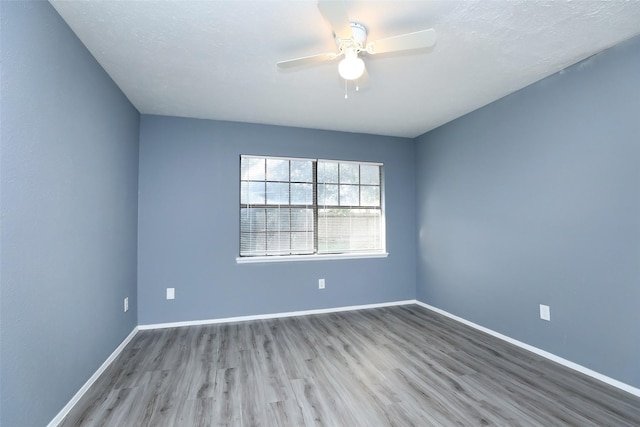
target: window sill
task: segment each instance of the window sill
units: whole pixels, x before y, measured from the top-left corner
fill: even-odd
[[[376,252],[374,253],[342,254],[303,255],[270,256],[242,257],[236,257],[237,264],[260,263],[287,262],[308,261],[342,260],[347,259],[385,258],[389,256],[387,252]]]

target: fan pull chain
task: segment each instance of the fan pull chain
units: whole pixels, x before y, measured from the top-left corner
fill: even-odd
[[[348,99],[348,83],[346,79],[344,80],[345,84],[345,99]]]

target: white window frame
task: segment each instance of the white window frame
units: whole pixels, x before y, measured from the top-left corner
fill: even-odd
[[[327,159],[316,159],[289,157],[283,157],[256,155],[240,155],[240,165],[243,159],[253,158],[260,159],[268,159],[296,161],[298,160],[314,162],[314,170],[316,169],[319,162],[330,162],[342,164],[372,165],[380,167],[380,207],[373,207],[380,210],[381,215],[380,222],[380,241],[381,249],[377,250],[358,252],[332,253],[318,253],[317,239],[314,245],[314,253],[299,255],[294,254],[272,255],[237,256],[235,261],[239,264],[252,263],[287,262],[296,261],[311,261],[332,260],[374,258],[384,258],[388,256],[386,249],[386,228],[384,186],[384,167],[383,163],[376,162]],[[318,211],[324,205],[320,205],[315,196],[314,198],[314,222],[317,228],[318,218],[317,219]],[[318,190],[317,173],[314,173],[313,177],[314,195]],[[242,172],[240,171],[240,176],[239,197],[241,192],[242,178]],[[239,218],[241,217],[240,212],[242,209],[242,200],[240,200],[239,207]],[[241,234],[241,226],[238,230],[239,245]],[[319,231],[315,229],[315,234]]]

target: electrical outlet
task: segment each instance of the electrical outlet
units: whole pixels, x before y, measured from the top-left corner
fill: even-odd
[[[547,305],[540,304],[539,309],[540,307],[540,318],[543,320],[550,321],[550,307]]]
[[[325,289],[325,279],[319,279],[318,284],[318,288],[321,289]]]
[[[124,300],[124,312],[128,312],[129,308],[129,302],[128,297],[125,297]]]
[[[166,291],[166,298],[167,300],[171,300],[175,299],[175,288],[167,288]]]

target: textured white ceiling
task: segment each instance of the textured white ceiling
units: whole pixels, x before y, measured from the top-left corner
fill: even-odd
[[[435,28],[439,39],[433,49],[364,57],[369,75],[369,85],[356,93],[351,86],[346,101],[344,82],[337,76],[337,62],[307,65],[291,70],[278,70],[277,61],[336,50],[330,29],[313,0],[297,1],[126,1],[100,0],[78,1],[51,0],[51,3],[141,113],[248,122],[408,137],[412,138],[541,79],[606,48],[640,34],[640,0],[584,1],[459,1],[441,0],[419,1],[344,1],[350,19],[367,25],[370,40],[428,28]]]

